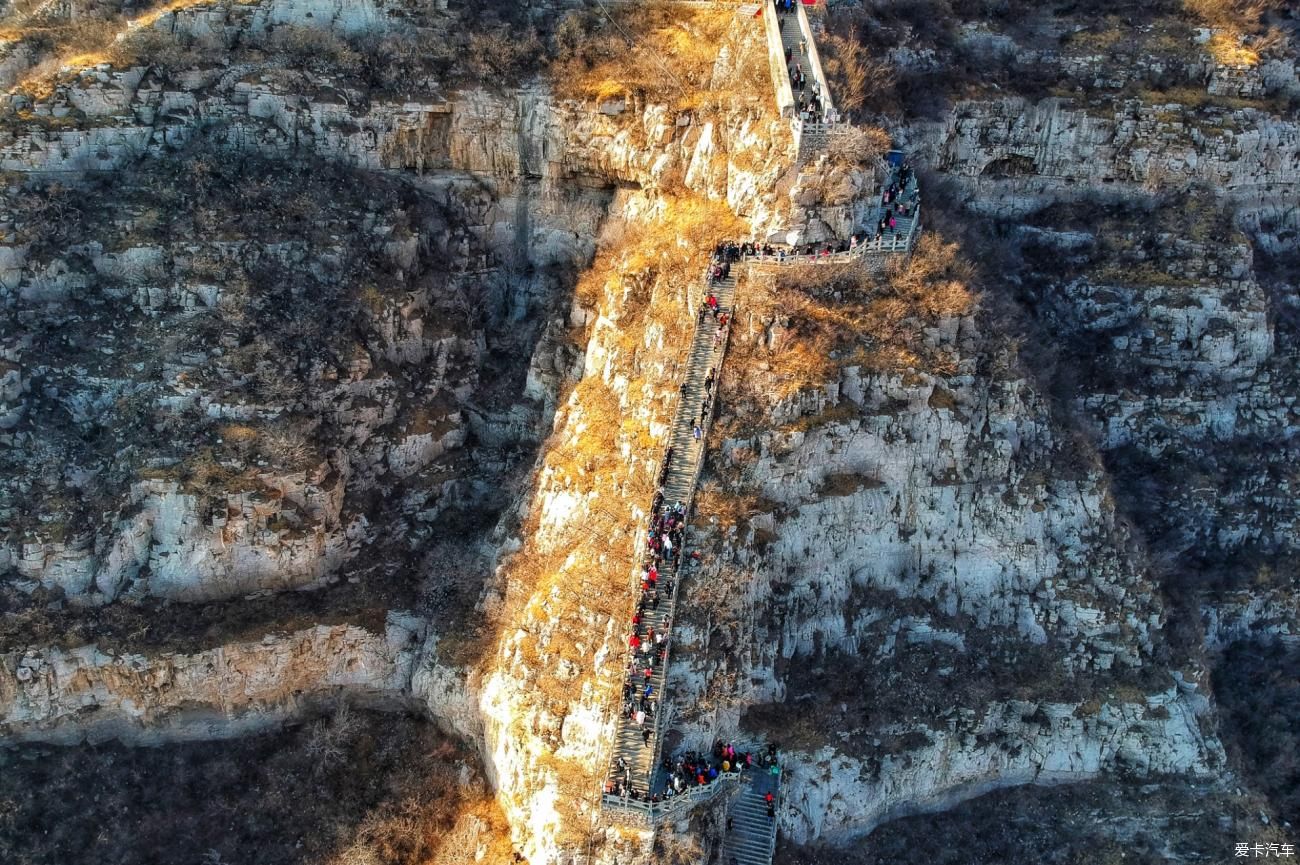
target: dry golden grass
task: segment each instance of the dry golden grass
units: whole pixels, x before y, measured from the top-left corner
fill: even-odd
[[[49,46],[45,59],[33,66],[10,90],[39,100],[49,98],[62,77],[105,63],[119,68],[152,61],[148,49],[154,45],[150,38],[157,35],[152,28],[163,16],[186,9],[212,6],[217,0],[168,0],[149,7],[135,18],[117,15],[106,17],[83,16],[72,19],[47,20],[41,17],[20,21],[12,15],[0,21],[0,41],[31,40]],[[261,0],[233,0],[237,4],[256,5]]]
[[[225,424],[218,429],[222,439],[228,442],[246,442],[255,440],[259,434],[255,428],[246,425],[238,424]]]
[[[932,233],[925,233],[912,256],[893,260],[882,278],[875,277],[859,266],[850,265],[780,270],[765,276],[749,277],[742,287],[741,326],[733,340],[725,381],[761,405],[784,399],[799,391],[822,386],[836,379],[842,367],[857,366],[870,370],[922,369],[939,375],[954,371],[954,360],[946,352],[927,349],[918,335],[941,318],[970,315],[975,309],[974,267],[959,255],[958,246]],[[742,326],[755,319],[765,324],[761,329]],[[762,335],[761,339],[750,335],[749,330]]]
[[[973,264],[959,255],[959,246],[955,243],[947,243],[936,233],[924,233],[913,254],[905,259],[895,259],[888,271],[886,284],[890,293],[910,303],[925,317],[964,315],[972,310],[974,302],[969,286],[975,276]]]
[[[748,227],[721,202],[708,200],[686,190],[660,196],[662,212],[658,218],[624,227],[607,247],[599,251],[591,267],[578,279],[574,297],[585,307],[596,308],[608,299],[620,299],[613,312],[630,348],[644,332],[644,325],[654,323],[664,327],[667,333],[685,337],[692,322],[680,315],[686,291],[697,289],[713,248],[722,240],[744,235]]]
[[[1259,55],[1257,51],[1243,44],[1240,33],[1219,31],[1213,35],[1207,46],[1215,61],[1223,65],[1232,66],[1256,66],[1259,61]]]
[[[552,450],[547,466],[563,483],[575,486],[585,486],[584,481],[601,477],[618,466],[617,435],[622,426],[622,413],[618,397],[607,383],[598,375],[590,375],[578,383],[562,418],[567,421],[575,411],[580,413],[577,436],[563,446]]]
[[[846,165],[874,165],[892,148],[892,138],[882,127],[858,125],[847,134],[839,135],[831,139],[827,152],[831,160]]]
[[[1184,9],[1215,31],[1207,47],[1214,60],[1223,65],[1253,67],[1259,63],[1261,51],[1281,44],[1286,40],[1280,30],[1264,26],[1264,18],[1270,11],[1283,9],[1289,0],[1183,0]]]
[[[615,25],[601,37],[584,39],[566,59],[555,62],[551,77],[558,92],[565,97],[603,101],[626,97],[687,107],[707,88],[719,47],[736,14],[726,6],[691,8],[665,3],[617,7],[611,11]]]
[[[731,489],[726,488],[715,479],[703,482],[696,494],[695,507],[697,523],[710,524],[715,520],[719,527],[725,529],[744,525],[757,514],[770,511],[775,507],[774,503],[760,497],[755,491],[737,486]]]

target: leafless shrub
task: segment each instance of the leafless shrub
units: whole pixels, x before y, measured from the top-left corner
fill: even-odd
[[[313,762],[314,769],[318,774],[331,768],[347,756],[349,743],[356,735],[359,727],[359,720],[346,703],[341,703],[331,718],[314,722],[304,746],[306,752]]]
[[[331,860],[329,865],[384,865],[385,861],[373,845],[362,841],[356,841]]]
[[[463,59],[473,74],[480,76],[488,83],[504,83],[516,78],[543,53],[542,46],[535,33],[529,32],[521,36],[504,29],[472,33]]]
[[[308,742],[319,734],[313,726],[219,742],[181,743],[146,749],[109,745],[48,750],[40,760],[12,760],[0,775],[0,830],[10,825],[32,827],[52,819],[51,831],[0,831],[1,862],[64,865],[74,849],[79,860],[134,865],[157,862],[212,865],[227,863],[354,865],[466,865],[510,862],[510,848],[504,820],[468,754],[422,719],[349,710],[343,720],[323,721],[346,756],[321,769]],[[75,794],[89,783],[103,794],[93,799]]]
[[[268,41],[268,48],[284,55],[293,66],[319,73],[340,72],[354,74],[361,68],[361,57],[344,39],[329,30],[291,25],[281,25],[273,33]]]
[[[285,418],[278,420],[266,428],[260,435],[257,443],[259,452],[269,461],[275,465],[287,468],[294,468],[302,466],[318,454],[308,434],[306,423],[302,420]]]
[[[846,34],[828,33],[819,47],[823,60],[823,67],[828,79],[838,107],[846,113],[852,115],[864,107],[871,92],[892,87],[895,82],[895,72],[890,64],[875,57],[863,44],[855,28],[850,27]]]
[[[887,153],[892,145],[891,137],[884,129],[874,126],[855,126],[848,132],[831,137],[828,152],[832,161],[847,165],[874,165]]]

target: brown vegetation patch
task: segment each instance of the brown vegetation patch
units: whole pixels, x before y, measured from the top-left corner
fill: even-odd
[[[1287,39],[1282,31],[1267,22],[1273,13],[1280,12],[1289,5],[1288,0],[1182,0],[1185,10],[1203,23],[1215,30],[1207,47],[1217,63],[1230,66],[1256,66],[1260,61],[1261,53],[1284,45]]]
[[[724,483],[715,477],[702,482],[696,494],[695,503],[696,524],[701,526],[716,524],[718,528],[725,529],[747,525],[750,519],[760,514],[776,512],[779,508],[778,504],[762,496],[755,489],[742,487],[737,483]]]
[[[952,411],[957,408],[957,403],[953,394],[949,391],[939,386],[935,386],[928,400],[929,407],[938,410],[947,410]]]
[[[878,479],[856,473],[830,473],[823,477],[819,490],[819,495],[823,497],[840,497],[852,495],[863,489],[877,489],[883,487],[884,483]]]
[[[819,387],[833,381],[844,366],[857,366],[867,371],[921,370],[942,375],[955,370],[955,358],[948,349],[928,349],[919,337],[924,328],[933,326],[940,318],[971,315],[976,305],[973,266],[959,255],[958,246],[933,233],[925,233],[912,256],[891,261],[882,278],[857,265],[829,265],[782,269],[766,275],[749,274],[741,290],[738,327],[725,377],[726,386],[758,405],[767,405],[803,390]]]
[[[435,862],[445,865],[502,865],[512,860],[506,824],[469,750],[442,736],[429,722],[411,717],[358,712],[344,707],[328,718],[283,731],[234,740],[133,748],[115,745],[62,748],[28,746],[0,752],[0,860],[17,865],[174,862],[197,863],[257,862],[261,865],[414,865]]]
[[[657,324],[684,348],[694,322],[680,314],[690,296],[698,301],[706,266],[717,243],[744,235],[747,227],[723,202],[710,200],[683,189],[658,197],[659,216],[611,227],[591,267],[580,276],[574,291],[576,300],[586,308],[597,309],[608,298],[618,298],[618,302],[605,304],[623,335],[623,346],[639,346],[648,324]]]
[[[555,31],[556,59],[550,71],[556,87],[563,96],[601,101],[631,98],[692,108],[710,88],[710,80],[720,45],[735,20],[735,10],[725,6],[689,7],[667,3],[651,3],[568,13]]]
[[[997,865],[1020,861],[1061,865],[1125,865],[1134,861],[1154,865],[1199,861],[1229,861],[1235,843],[1247,837],[1253,842],[1293,843],[1279,828],[1259,825],[1259,799],[1173,779],[1154,784],[1105,779],[1053,787],[1023,786],[989,793],[935,813],[891,820],[873,831],[869,843],[846,847],[823,845],[782,847],[774,861],[779,865],[893,865],[913,859],[919,849],[931,865]]]

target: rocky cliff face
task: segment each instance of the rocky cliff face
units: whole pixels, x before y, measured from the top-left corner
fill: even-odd
[[[705,567],[693,632],[697,655],[680,666],[703,710],[682,719],[687,742],[760,731],[799,751],[786,770],[795,777],[784,825],[792,839],[846,838],[893,815],[937,808],[1000,785],[1105,775],[1133,778],[1168,772],[1218,782],[1241,777],[1240,753],[1278,745],[1242,741],[1240,726],[1224,733],[1210,675],[1226,645],[1286,641],[1295,628],[1292,600],[1294,525],[1287,470],[1293,448],[1295,265],[1290,195],[1295,178],[1294,58],[1288,49],[1234,71],[1202,55],[1196,69],[1174,62],[1158,87],[1149,83],[1156,55],[1144,26],[1132,65],[1091,61],[1078,47],[1106,25],[1086,21],[1053,52],[1034,53],[1055,24],[992,27],[1014,52],[994,51],[985,26],[956,35],[956,55],[1043,74],[1009,78],[1005,91],[1031,91],[1047,79],[1054,94],[967,96],[893,128],[930,167],[926,196],[934,226],[962,233],[968,253],[988,260],[980,313],[961,325],[912,316],[913,345],[954,347],[956,367],[896,376],[845,365],[816,394],[765,403],[742,385],[731,399],[742,435],[727,441],[714,469],[719,491],[746,498],[747,524],[722,507],[704,515],[718,557]],[[750,333],[773,370],[797,316],[764,316]],[[898,52],[892,59],[905,77],[945,68],[950,43],[926,56]],[[885,29],[905,26],[878,10]],[[886,279],[879,302],[898,292]],[[997,419],[1010,391],[1016,406]]]
[[[68,651],[34,649],[6,654],[0,664],[0,729],[9,742],[38,741],[69,743],[115,739],[139,745],[190,739],[228,738],[257,730],[299,714],[314,701],[330,698],[341,692],[398,703],[403,699],[420,646],[425,624],[417,619],[392,616],[386,634],[379,635],[352,626],[322,626],[285,636],[269,636],[256,643],[228,645],[193,654],[165,653],[152,655],[104,652],[90,646]]]
[[[1163,602],[1134,551],[1096,456],[1055,424],[1049,405],[975,315],[915,319],[914,344],[948,351],[949,372],[901,372],[848,365],[819,389],[772,402],[780,387],[772,331],[800,327],[796,316],[751,321],[744,335],[757,343],[750,367],[731,371],[729,403],[747,431],[757,407],[763,430],[727,439],[712,472],[722,494],[750,502],[748,519],[728,529],[727,515],[705,512],[701,528],[714,538],[711,557],[691,584],[688,652],[680,663],[682,729],[687,745],[705,745],[716,736],[744,738],[757,732],[783,743],[789,784],[782,826],[790,839],[847,838],[901,813],[937,808],[1000,786],[1085,779],[1102,772],[1211,775],[1223,762],[1222,746],[1200,728],[1209,705],[1200,683],[1164,666]],[[889,279],[873,290],[889,297]],[[1002,355],[993,367],[976,358]]]
[[[49,237],[48,213],[23,213],[31,189],[13,189],[12,321],[18,324],[8,442],[7,531],[0,558],[20,592],[56,588],[73,603],[103,604],[127,595],[198,601],[327,584],[363,549],[383,540],[384,520],[360,505],[364,497],[382,489],[406,491],[395,509],[428,525],[476,499],[465,400],[481,399],[484,413],[511,411],[482,381],[502,344],[492,344],[516,304],[545,303],[554,275],[516,289],[507,288],[501,263],[489,264],[484,244],[502,213],[474,184],[450,182],[425,194],[388,186],[312,213],[310,196],[324,187],[301,174],[279,175],[276,163],[216,164],[217,150],[163,169],[144,168],[120,186],[90,193],[44,188],[67,203],[61,237]],[[231,207],[274,207],[293,194],[302,209],[287,222],[226,219]],[[444,261],[477,259],[501,275],[495,285],[441,270]],[[153,183],[197,182],[199,192],[176,203],[160,199]],[[598,196],[572,198],[574,223],[591,225],[599,213]],[[214,192],[213,176],[240,186],[232,195]],[[194,241],[173,239],[195,230],[227,233]],[[360,282],[358,294],[339,294],[340,279]],[[528,441],[526,423],[507,435],[505,441]],[[351,228],[346,221],[354,206],[369,214]],[[117,214],[112,237],[101,232],[109,213]],[[542,216],[538,235],[555,251]]]
[[[6,735],[10,741],[118,738],[142,742],[236,734],[301,713],[317,696],[423,702],[437,720],[478,743],[518,841],[537,862],[556,858],[590,822],[586,799],[608,730],[604,696],[624,610],[615,592],[595,603],[552,593],[578,563],[561,559],[594,522],[631,547],[672,388],[672,372],[708,248],[743,231],[737,212],[768,233],[786,228],[790,199],[772,191],[787,166],[788,131],[756,101],[686,110],[626,102],[602,106],[556,98],[541,83],[505,94],[470,87],[420,101],[366,98],[323,73],[288,79],[247,65],[216,75],[194,69],[103,66],[63,77],[50,94],[15,96],[6,163],[17,173],[103,169],[116,179],[86,187],[38,186],[64,219],[53,233],[20,180],[11,190],[5,284],[19,339],[7,344],[5,438],[14,458],[5,558],[7,601],[20,615],[3,673]],[[385,592],[411,569],[430,569],[421,614],[384,637],[342,624],[193,652],[32,646],[47,611],[152,601],[257,603],[285,590]],[[258,37],[274,10],[222,6],[157,19],[168,34]],[[603,252],[574,304],[563,293],[592,256],[599,233]],[[592,561],[621,591],[626,562],[594,550]],[[548,433],[533,486],[511,486]],[[514,502],[495,538],[483,531],[484,519]],[[473,606],[495,555],[503,561],[476,613]],[[459,548],[447,535],[463,525],[477,532]],[[870,181],[846,170],[848,188]]]
[[[935,169],[963,181],[977,212],[1003,217],[1022,215],[1064,197],[1092,190],[1117,197],[1203,183],[1257,209],[1281,206],[1295,186],[1294,168],[1300,132],[1294,119],[1251,107],[1218,106],[1190,107],[1169,96],[1166,101],[1117,100],[1104,112],[1055,98],[1034,101],[1016,98],[957,104],[941,124],[919,124],[910,130],[912,144]]]
[[[375,474],[407,482],[455,459],[471,434],[499,445],[534,437],[537,424],[495,406],[484,420],[460,404],[474,392],[497,335],[425,327],[429,317],[487,314],[489,330],[520,321],[527,311],[550,305],[555,283],[521,274],[521,269],[572,270],[592,254],[590,239],[604,214],[605,197],[576,183],[634,183],[656,189],[678,183],[729,204],[769,234],[786,225],[787,203],[771,192],[778,170],[763,156],[783,147],[789,133],[759,111],[673,113],[661,105],[605,107],[557,100],[540,86],[504,95],[469,89],[423,101],[374,99],[328,75],[286,78],[265,61],[213,74],[154,66],[115,70],[106,63],[64,79],[46,96],[12,95],[10,109],[31,120],[9,126],[8,169],[20,172],[108,170],[164,158],[204,129],[205,145],[280,159],[321,158],[359,170],[405,169],[434,173],[395,219],[372,208],[359,235],[307,240],[291,231],[266,247],[236,236],[218,243],[151,244],[151,225],[127,218],[107,250],[86,231],[43,249],[32,245],[34,213],[1,255],[10,292],[32,308],[59,308],[110,281],[134,313],[163,329],[168,315],[201,321],[214,332],[231,323],[225,309],[243,302],[213,278],[233,261],[294,270],[321,258],[346,271],[346,248],[363,243],[396,282],[376,285],[363,314],[374,341],[339,347],[332,367],[310,371],[312,394],[305,404],[209,394],[197,369],[230,379],[241,372],[202,358],[199,348],[168,359],[167,375],[185,382],[160,399],[172,415],[188,410],[236,424],[299,414],[331,417],[350,446],[321,441],[299,473],[267,472],[231,492],[221,514],[207,514],[208,500],[164,476],[121,493],[132,514],[117,526],[62,525],[42,533],[40,512],[0,551],[0,560],[26,579],[101,603],[129,590],[143,567],[151,574],[141,591],[190,601],[326,583],[374,532],[362,515],[345,513],[346,489],[375,488]],[[273,25],[360,28],[359,20],[292,5],[200,7],[169,13],[151,23],[167,39],[207,39],[225,45],[264,38]],[[46,350],[27,334],[8,345],[3,410],[6,426],[16,426],[55,370],[32,359]],[[62,395],[84,424],[99,423],[109,390],[132,390],[125,379],[110,377],[93,391]],[[376,367],[433,368],[412,401],[400,379]],[[135,207],[148,224],[161,202],[144,200]],[[447,505],[410,506],[429,522]],[[432,224],[425,223],[424,201],[445,212]],[[62,254],[70,244],[85,258],[80,264]],[[528,396],[548,400],[535,381]],[[375,437],[383,426],[407,427]],[[222,340],[246,340],[227,329]]]
[[[844,232],[874,196],[871,173],[839,157],[790,170],[788,131],[747,88],[744,20],[717,57],[710,91],[697,100],[577,99],[544,75],[504,89],[469,82],[427,59],[407,31],[465,46],[447,8],[278,0],[172,8],[138,22],[149,55],[74,64],[0,99],[0,315],[0,649],[0,735],[8,742],[118,738],[143,743],[243,734],[341,696],[419,707],[477,747],[520,850],[534,863],[647,854],[645,839],[592,830],[633,562],[703,258],[722,236],[809,240]],[[996,94],[975,89],[929,118],[898,111],[893,132],[924,170],[930,245],[882,275],[814,277],[799,285],[756,271],[745,286],[696,531],[705,560],[687,584],[673,677],[674,743],[698,748],[716,737],[779,740],[787,757],[782,833],[793,842],[850,840],[889,820],[1013,785],[1165,778],[1223,788],[1236,764],[1220,738],[1210,676],[1217,650],[1245,637],[1294,635],[1295,215],[1294,61],[1279,53],[1239,69],[1170,47],[1200,38],[1184,28],[1142,37],[1135,62],[1116,64],[1086,29],[976,26],[924,45],[945,16],[907,11],[889,60],[900,77],[949,74],[950,51],[1056,69],[1050,94],[1021,81]],[[293,626],[211,627],[196,646],[168,647],[149,628],[217,608],[291,610]],[[55,644],[60,627],[121,610],[113,645]],[[0,74],[18,80],[40,57],[25,44],[4,49]],[[1200,89],[1144,88],[1156,73]],[[386,628],[347,624],[393,608]]]

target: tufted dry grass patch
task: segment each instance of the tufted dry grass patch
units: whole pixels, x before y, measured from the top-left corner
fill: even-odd
[[[38,59],[10,90],[38,99],[50,98],[57,84],[72,73],[104,63],[122,67],[138,63],[153,63],[152,53],[160,47],[154,25],[164,16],[181,10],[214,5],[218,0],[173,0],[136,6],[116,0],[81,7],[71,16],[63,4],[14,4],[0,20],[0,40],[26,46]],[[223,0],[238,5],[254,5],[261,0]]]
[[[623,335],[621,347],[628,352],[637,353],[650,326],[684,350],[694,322],[685,314],[691,302],[699,302],[703,277],[713,249],[721,241],[744,235],[748,226],[722,202],[710,200],[684,189],[658,197],[657,215],[608,228],[592,266],[580,277],[575,289],[575,299],[583,306],[593,310],[608,302],[608,313]]]
[[[662,3],[652,3],[570,12],[555,31],[556,59],[550,71],[554,87],[565,97],[602,101],[625,98],[637,98],[655,102],[688,105],[708,88],[720,45],[735,18],[735,9],[723,4],[695,7]]]
[[[696,526],[711,524],[726,529],[746,525],[750,519],[759,514],[772,511],[779,507],[776,503],[762,497],[757,490],[742,486],[742,481],[727,483],[715,478],[703,480],[696,494],[695,504]],[[714,468],[714,474],[720,473]]]
[[[822,387],[836,379],[846,365],[884,371],[921,370],[939,375],[954,372],[956,360],[951,349],[926,346],[923,332],[942,320],[969,316],[977,306],[974,265],[960,254],[959,245],[931,232],[924,234],[911,257],[891,259],[883,276],[876,276],[858,265],[824,265],[775,269],[748,277],[742,289],[738,325],[727,370],[727,380],[761,404],[788,398],[801,391]]]
[[[1289,5],[1287,0],[1183,0],[1184,8],[1201,22],[1214,30],[1207,47],[1214,60],[1222,65],[1253,67],[1260,62],[1261,54],[1284,44],[1285,37],[1281,30],[1268,24],[1270,13],[1281,11]]]

